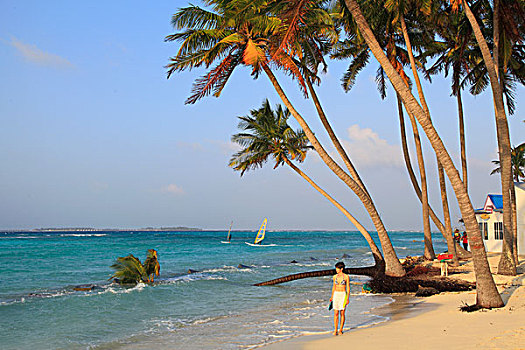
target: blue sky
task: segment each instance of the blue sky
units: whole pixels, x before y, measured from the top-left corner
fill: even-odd
[[[236,147],[228,140],[236,131],[237,117],[260,105],[266,97],[273,104],[281,102],[265,77],[253,81],[246,67],[235,72],[220,98],[208,97],[193,105],[184,105],[194,79],[203,74],[202,70],[180,73],[167,80],[164,67],[177,50],[176,43],[164,43],[164,37],[173,32],[169,20],[177,8],[187,5],[187,1],[113,1],[109,2],[33,1],[1,0],[0,5],[0,145],[0,229],[24,229],[46,227],[140,228],[150,226],[188,226],[209,229],[225,229],[233,219],[235,229],[257,229],[264,216],[269,218],[268,229],[322,229],[354,230],[353,226],[327,201],[289,169],[269,166],[241,177],[226,166]],[[350,93],[343,93],[339,80],[346,67],[346,62],[331,62],[318,93],[336,132],[343,141],[369,189],[389,230],[421,230],[420,206],[410,184],[401,158],[397,111],[391,88],[385,101],[380,100],[374,81],[377,63],[373,60]],[[470,192],[475,207],[481,206],[487,193],[500,193],[498,177],[489,175],[497,151],[491,93],[487,91],[476,98],[465,94],[467,148],[470,170]],[[459,151],[455,99],[450,96],[450,82],[441,77],[424,86],[435,124],[457,165]],[[314,153],[301,167],[348,208],[368,229],[373,227],[360,202],[324,165]],[[278,75],[287,93],[322,141],[328,143],[310,101],[303,98],[288,77]],[[516,145],[525,141],[525,114],[522,103],[525,91],[521,86],[517,91],[518,111],[510,118],[511,140]],[[428,142],[424,141],[431,202],[436,212],[441,213],[434,158]],[[461,216],[449,186],[453,220]]]

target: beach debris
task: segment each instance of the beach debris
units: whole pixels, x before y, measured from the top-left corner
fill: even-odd
[[[198,270],[188,269],[188,272],[186,273],[190,274],[194,273],[198,273],[201,271]]]
[[[294,263],[294,264],[299,262],[295,260],[291,260],[293,261],[290,261],[290,263]]]
[[[408,272],[407,273],[408,276],[414,276],[418,275],[427,274],[430,272],[431,272],[431,268],[424,266],[420,265],[416,265]]]
[[[250,269],[254,267],[246,265],[240,264],[237,266],[239,269]]]
[[[420,287],[432,287],[440,292],[461,291],[468,291],[475,288],[475,283],[439,276],[439,271],[437,275],[421,275],[415,276],[393,277],[382,275],[377,275],[370,281],[368,283],[371,287],[373,293],[416,293]]]
[[[469,305],[463,302],[463,305],[459,307],[459,310],[463,312],[474,312],[479,310],[483,308],[477,304]]]
[[[441,292],[432,287],[423,287],[419,285],[416,293],[415,296],[422,297],[426,297],[434,295],[439,293]]]

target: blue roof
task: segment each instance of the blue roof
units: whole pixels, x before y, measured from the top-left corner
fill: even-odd
[[[492,202],[495,207],[495,209],[503,209],[502,195],[489,194],[488,196]]]

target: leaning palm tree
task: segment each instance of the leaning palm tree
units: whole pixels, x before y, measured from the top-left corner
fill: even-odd
[[[476,276],[477,296],[476,304],[482,308],[500,307],[504,305],[501,297],[498,292],[491,273],[483,243],[483,238],[479,229],[472,204],[456,167],[436,130],[427,114],[408,88],[383,51],[361,10],[358,0],[343,0],[352,15],[355,22],[371,51],[381,65],[396,91],[400,96],[408,112],[413,114],[416,118],[427,136],[454,189],[467,231],[469,236],[469,240],[473,242],[472,253]]]
[[[157,258],[157,252],[153,249],[149,249],[145,262],[142,264],[139,259],[131,254],[125,257],[118,257],[114,264],[110,267],[115,270],[116,270],[110,279],[115,279],[120,284],[127,284],[150,283],[154,283],[154,277],[159,275],[160,271],[160,265]]]
[[[405,272],[398,259],[383,222],[376,207],[368,194],[359,183],[339,166],[321,144],[306,121],[291,103],[274,74],[273,69],[284,71],[295,79],[303,92],[307,95],[307,84],[295,57],[303,54],[302,44],[307,33],[317,39],[312,42],[328,40],[333,31],[325,29],[331,25],[329,16],[324,12],[317,1],[306,1],[306,6],[294,7],[295,2],[275,1],[269,3],[262,1],[240,0],[231,1],[209,0],[210,10],[192,6],[181,9],[171,19],[176,30],[183,30],[167,37],[166,41],[182,41],[181,46],[177,54],[168,65],[168,77],[175,72],[203,66],[208,67],[218,60],[219,64],[194,83],[192,96],[185,103],[193,103],[212,92],[214,96],[219,96],[235,68],[243,65],[250,67],[255,78],[264,72],[293,117],[298,121],[306,136],[323,161],[360,199],[370,216],[378,233],[386,264],[385,273],[392,276],[404,276]],[[314,26],[320,29],[313,34],[304,23],[314,22],[321,24]],[[299,19],[303,25],[297,26],[293,21],[288,24],[288,18]],[[280,13],[284,19],[279,18],[275,13]],[[312,51],[319,47],[310,47]]]
[[[269,101],[265,100],[261,108],[251,111],[249,116],[241,116],[238,127],[243,131],[232,136],[232,140],[243,148],[232,156],[229,165],[243,176],[246,171],[261,167],[272,158],[275,163],[274,169],[282,165],[286,164],[302,177],[335,206],[352,222],[361,233],[369,245],[376,263],[376,272],[384,272],[385,263],[382,254],[366,229],[347,210],[293,163],[294,160],[300,163],[304,161],[308,150],[312,149],[303,131],[299,130],[295,131],[288,124],[290,111],[277,104],[276,110],[272,110]]]

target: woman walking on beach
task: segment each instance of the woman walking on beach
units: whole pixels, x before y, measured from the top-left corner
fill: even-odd
[[[330,299],[333,305],[334,313],[334,335],[343,334],[343,328],[345,321],[345,311],[349,301],[350,286],[349,285],[349,276],[343,272],[346,265],[342,262],[338,262],[335,266],[337,274],[333,276],[333,280],[332,295]],[[339,331],[337,330],[339,325]]]

